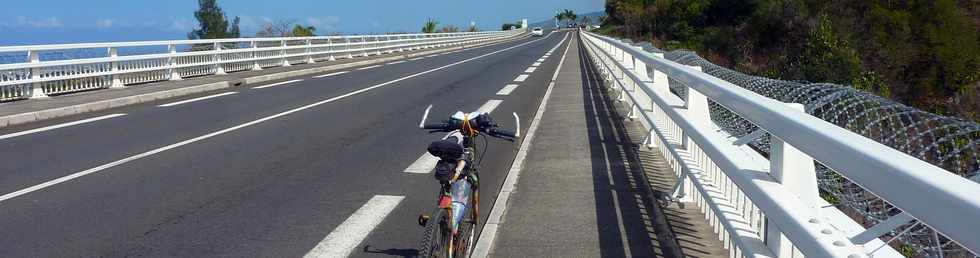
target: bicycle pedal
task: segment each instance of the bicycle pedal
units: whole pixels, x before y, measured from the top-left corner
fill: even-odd
[[[430,218],[431,217],[423,213],[419,215],[418,220],[419,226],[423,226],[424,227],[426,225]]]

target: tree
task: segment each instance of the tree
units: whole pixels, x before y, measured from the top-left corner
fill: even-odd
[[[441,28],[440,32],[445,33],[455,32],[459,32],[459,28],[453,25],[448,25]]]
[[[288,37],[293,36],[293,28],[294,22],[288,20],[280,19],[263,25],[263,29],[255,33],[255,37]]]
[[[240,17],[236,16],[233,21],[233,23],[229,32],[228,35],[231,38],[239,38],[241,37],[240,26]]]
[[[502,24],[501,30],[510,30],[513,28],[520,28],[522,27],[522,23],[520,22],[517,22],[513,23],[506,23]]]
[[[422,28],[422,32],[425,33],[435,33],[437,29],[438,22],[433,20],[430,18],[429,18]]]
[[[468,32],[477,32],[478,30],[476,26],[475,25],[471,25],[468,30]]]
[[[298,37],[302,37],[315,36],[316,27],[312,26],[304,26],[296,24],[293,28],[292,31],[292,36]]]
[[[229,29],[229,24],[223,11],[217,4],[217,0],[199,0],[199,10],[195,12],[195,17],[199,23],[199,27],[188,34],[188,38],[193,39],[211,39],[236,37],[240,36],[240,32],[238,28],[239,17],[236,16],[233,26]]]
[[[591,19],[589,16],[583,16],[580,21],[581,24],[586,25],[591,25],[592,20]]]
[[[570,22],[574,22],[577,20],[577,16],[574,12],[574,11],[567,9],[565,9],[562,14],[564,18],[568,20]]]

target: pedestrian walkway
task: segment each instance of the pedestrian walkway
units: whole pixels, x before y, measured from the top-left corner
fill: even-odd
[[[516,189],[511,195],[490,254],[495,257],[722,257],[728,254],[694,205],[663,207],[657,200],[672,183],[673,175],[657,152],[638,145],[641,140],[639,125],[622,119],[616,102],[607,96],[591,65],[576,39],[571,44],[565,62],[562,66],[519,178]]]

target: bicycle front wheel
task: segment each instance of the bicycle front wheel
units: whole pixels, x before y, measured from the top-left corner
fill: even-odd
[[[433,212],[433,217],[430,218],[425,228],[422,240],[420,241],[419,250],[419,257],[423,257],[427,258],[432,257],[437,257],[441,258],[446,257],[450,257],[450,242],[453,236],[450,221],[451,219],[447,209],[442,209],[440,208]]]

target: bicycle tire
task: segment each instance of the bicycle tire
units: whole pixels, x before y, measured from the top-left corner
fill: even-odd
[[[421,240],[419,246],[419,257],[423,257],[427,258],[432,257],[449,257],[449,251],[447,246],[452,235],[451,229],[448,223],[450,218],[447,209],[438,208],[432,213],[433,217],[429,219],[426,226]]]
[[[475,244],[475,229],[478,222],[478,218],[476,213],[474,213],[473,205],[475,204],[475,201],[471,201],[471,208],[467,210],[463,217],[465,219],[460,223],[459,236],[460,236],[456,242],[456,249],[453,256],[455,258],[468,258],[472,252],[472,248]]]

